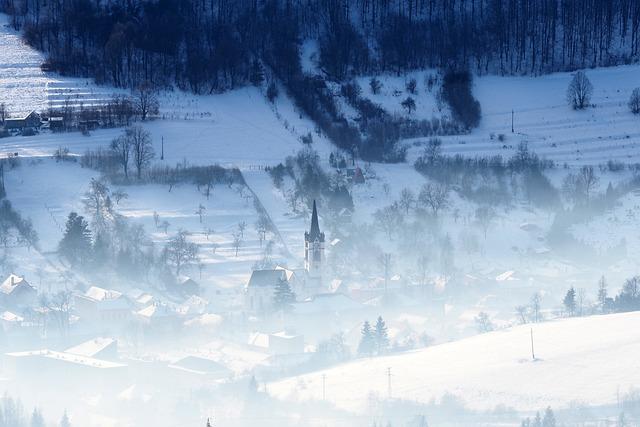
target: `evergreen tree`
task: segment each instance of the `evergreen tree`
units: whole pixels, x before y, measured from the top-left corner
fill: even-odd
[[[606,302],[608,294],[607,291],[607,285],[605,277],[604,278],[604,274],[600,279],[598,283],[599,287],[598,288],[598,303],[603,314],[606,310]]]
[[[92,249],[91,234],[88,224],[83,217],[72,211],[68,217],[65,228],[65,232],[63,237],[59,244],[58,251],[64,257],[73,265],[88,259]]]
[[[383,318],[379,316],[376,323],[375,328],[375,338],[376,350],[378,354],[383,354],[388,349],[389,345],[389,341],[387,328]]]
[[[567,292],[563,300],[563,303],[565,307],[566,311],[569,316],[573,316],[575,314],[576,304],[576,293],[573,287],[571,287]]]
[[[556,427],[556,422],[554,414],[551,408],[547,407],[545,411],[544,417],[542,421],[542,427]]]
[[[542,427],[542,421],[541,416],[539,412],[536,412],[536,415],[531,424],[531,427]]]
[[[44,419],[41,412],[38,408],[35,408],[32,414],[30,423],[30,427],[45,427],[45,424]]]
[[[207,422],[206,427],[213,427],[213,424],[211,423],[209,418],[207,418]]]
[[[71,427],[71,425],[66,409],[60,422],[60,427]]]
[[[273,304],[276,310],[282,310],[286,312],[290,311],[292,309],[292,305],[295,301],[295,295],[290,286],[287,280],[281,278],[276,285],[273,300]]]
[[[358,354],[364,356],[369,356],[373,354],[376,348],[376,342],[374,334],[368,321],[365,321],[362,328],[361,333],[361,339],[358,348]]]

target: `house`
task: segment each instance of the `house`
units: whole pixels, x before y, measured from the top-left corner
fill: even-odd
[[[279,355],[286,354],[295,354],[304,353],[304,338],[302,335],[290,334],[284,331],[274,333],[269,335],[269,353]]]
[[[232,373],[228,368],[212,358],[200,355],[189,355],[182,358],[169,365],[169,368],[199,376],[205,376],[209,378],[216,379],[227,377]]]
[[[250,279],[245,288],[245,309],[250,312],[263,312],[271,310],[273,306],[273,299],[276,286],[282,281],[287,281],[287,275],[285,269],[274,269],[270,270],[254,270],[251,275]]]
[[[112,324],[121,324],[125,323],[131,319],[133,304],[127,297],[118,291],[105,289],[98,287],[92,286],[83,294],[75,296],[75,307],[78,314],[81,318],[87,321]]]
[[[194,280],[189,277],[185,276],[179,276],[177,279],[176,285],[174,289],[179,293],[186,296],[195,295],[199,295],[200,291],[200,285]]]
[[[37,297],[37,290],[32,286],[24,278],[11,273],[0,286],[0,298],[3,305],[10,307],[27,307],[33,305]]]
[[[14,118],[9,118],[5,119],[4,125],[5,129],[10,130],[22,130],[28,128],[39,128],[41,124],[41,118],[39,114],[35,111],[31,111],[28,115],[22,117]]]
[[[53,116],[49,118],[49,129],[53,132],[59,132],[63,130],[64,130],[64,118],[60,116]]]
[[[98,359],[109,360],[116,360],[118,357],[118,349],[117,340],[113,338],[98,337],[65,350],[66,353]]]

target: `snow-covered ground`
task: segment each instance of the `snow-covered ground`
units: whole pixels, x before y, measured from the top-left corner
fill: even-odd
[[[631,113],[627,105],[632,90],[640,85],[640,65],[614,67],[586,70],[586,74],[593,85],[592,107],[579,111],[572,110],[566,102],[566,89],[572,77],[571,73],[558,73],[537,77],[515,77],[481,76],[474,79],[474,95],[481,104],[482,118],[480,126],[469,135],[444,138],[444,152],[449,154],[478,155],[500,154],[509,157],[520,142],[525,141],[538,154],[562,164],[566,162],[570,165],[597,164],[611,159],[628,163],[640,161],[640,118]],[[511,133],[512,109],[514,113],[514,134]],[[500,134],[506,135],[504,143],[498,140]]]
[[[500,406],[525,411],[534,411],[550,406],[557,410],[578,402],[587,402],[591,405],[611,404],[640,383],[640,363],[636,356],[640,350],[640,338],[631,332],[640,327],[640,313],[631,313],[555,321],[542,324],[520,326],[393,356],[361,359],[334,368],[292,378],[269,384],[268,389],[273,396],[294,401],[322,400],[322,378],[326,380],[326,399],[338,408],[360,413],[369,413],[371,401],[388,398],[388,369],[391,369],[391,399],[414,401],[426,404],[440,401],[444,395],[452,396],[469,409],[491,411]],[[531,329],[534,337],[535,361],[531,354]]]

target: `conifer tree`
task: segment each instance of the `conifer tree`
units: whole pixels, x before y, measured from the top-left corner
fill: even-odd
[[[598,303],[603,314],[606,310],[606,302],[608,294],[607,291],[607,283],[605,278],[603,274],[598,283],[599,287],[598,288]]]
[[[563,300],[563,303],[565,307],[566,311],[569,316],[573,316],[575,314],[576,306],[576,294],[575,290],[572,286],[567,292]]]
[[[61,420],[60,423],[60,427],[71,427],[71,424],[66,410],[65,410]]]
[[[290,286],[287,280],[281,278],[276,285],[273,300],[274,307],[278,310],[282,310],[286,312],[290,311],[292,309],[292,305],[295,301],[295,295]]]
[[[30,427],[45,427],[45,423],[41,412],[38,408],[34,408],[31,418],[30,425]]]
[[[62,239],[59,244],[58,252],[71,263],[74,264],[84,261],[90,256],[92,247],[91,236],[87,221],[83,217],[72,211],[68,217],[65,228],[65,232]]]
[[[358,354],[364,356],[368,356],[372,355],[376,348],[376,343],[374,334],[368,321],[364,321],[361,333],[361,339],[358,348]]]
[[[547,407],[545,411],[544,417],[542,421],[542,427],[556,427],[556,422],[554,414],[551,408]]]
[[[376,323],[375,328],[375,338],[376,350],[378,354],[383,354],[388,349],[389,345],[388,331],[385,323],[382,317],[379,316]]]

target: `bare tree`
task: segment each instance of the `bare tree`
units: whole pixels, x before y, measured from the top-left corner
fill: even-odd
[[[199,221],[202,225],[203,217],[206,211],[206,207],[201,204],[200,203],[196,211],[195,212],[199,217]],[[207,234],[207,238],[208,240],[208,236]]]
[[[475,214],[475,218],[476,220],[483,230],[485,241],[486,239],[488,230],[495,216],[495,211],[491,207],[487,206],[481,206],[476,209]]]
[[[242,239],[244,239],[244,233],[246,229],[247,225],[248,224],[244,221],[240,221],[238,224],[238,230],[240,234]]]
[[[416,108],[416,104],[413,98],[411,97],[407,97],[406,99],[401,102],[401,106],[406,110],[408,114],[411,114]]]
[[[589,103],[593,91],[593,87],[591,83],[584,72],[579,71],[575,73],[573,78],[569,85],[567,92],[567,100],[573,109],[583,109],[587,107]]]
[[[147,166],[155,156],[153,145],[151,140],[151,136],[149,132],[138,125],[126,128],[126,136],[129,140],[130,146],[133,153],[133,158],[136,169],[138,179],[141,179],[142,170]]]
[[[580,170],[578,175],[586,198],[589,202],[591,192],[597,185],[599,181],[598,177],[595,173],[593,166],[583,166]]]
[[[533,317],[533,321],[536,323],[540,321],[541,319],[541,306],[542,298],[540,293],[538,292],[537,292],[532,295],[530,303],[531,312]]]
[[[159,103],[155,91],[150,83],[146,82],[138,86],[133,93],[135,107],[143,122],[150,115],[158,114],[159,108]]]
[[[128,178],[128,169],[132,148],[130,139],[124,134],[117,137],[111,141],[110,148],[114,153],[118,161],[122,168],[126,178]]]
[[[168,231],[169,226],[170,228],[170,223],[167,221],[165,220],[160,223],[159,228],[163,230],[164,234],[166,235]]]
[[[175,275],[179,275],[182,269],[186,266],[197,261],[198,247],[196,244],[188,241],[188,233],[183,230],[179,230],[177,234],[172,238],[170,239],[165,248],[165,253],[167,261],[175,267],[176,271]]]
[[[430,208],[435,217],[437,216],[440,210],[444,209],[448,206],[449,200],[449,190],[445,185],[439,184],[433,184],[429,183],[423,185],[418,196],[418,202],[421,206]]]
[[[232,243],[232,247],[234,248],[236,258],[238,255],[238,251],[242,244],[242,237],[240,232],[239,231],[237,232],[233,232],[232,235],[233,238]]]
[[[632,91],[628,104],[628,106],[630,110],[633,114],[640,114],[640,88],[636,88]]]
[[[266,234],[269,228],[269,222],[265,215],[260,215],[258,219],[255,224],[255,228],[259,238],[260,246],[261,248],[263,243],[263,242],[266,238]]]
[[[118,189],[111,193],[118,206],[119,202],[125,199],[128,199],[128,194],[124,191],[120,189]]]
[[[518,319],[521,324],[525,324],[528,323],[528,316],[529,308],[524,305],[520,305],[515,307],[515,309]]]
[[[408,214],[410,209],[411,209],[415,202],[415,197],[411,189],[406,188],[401,191],[399,202],[400,208],[401,206],[404,210],[406,215]]]

